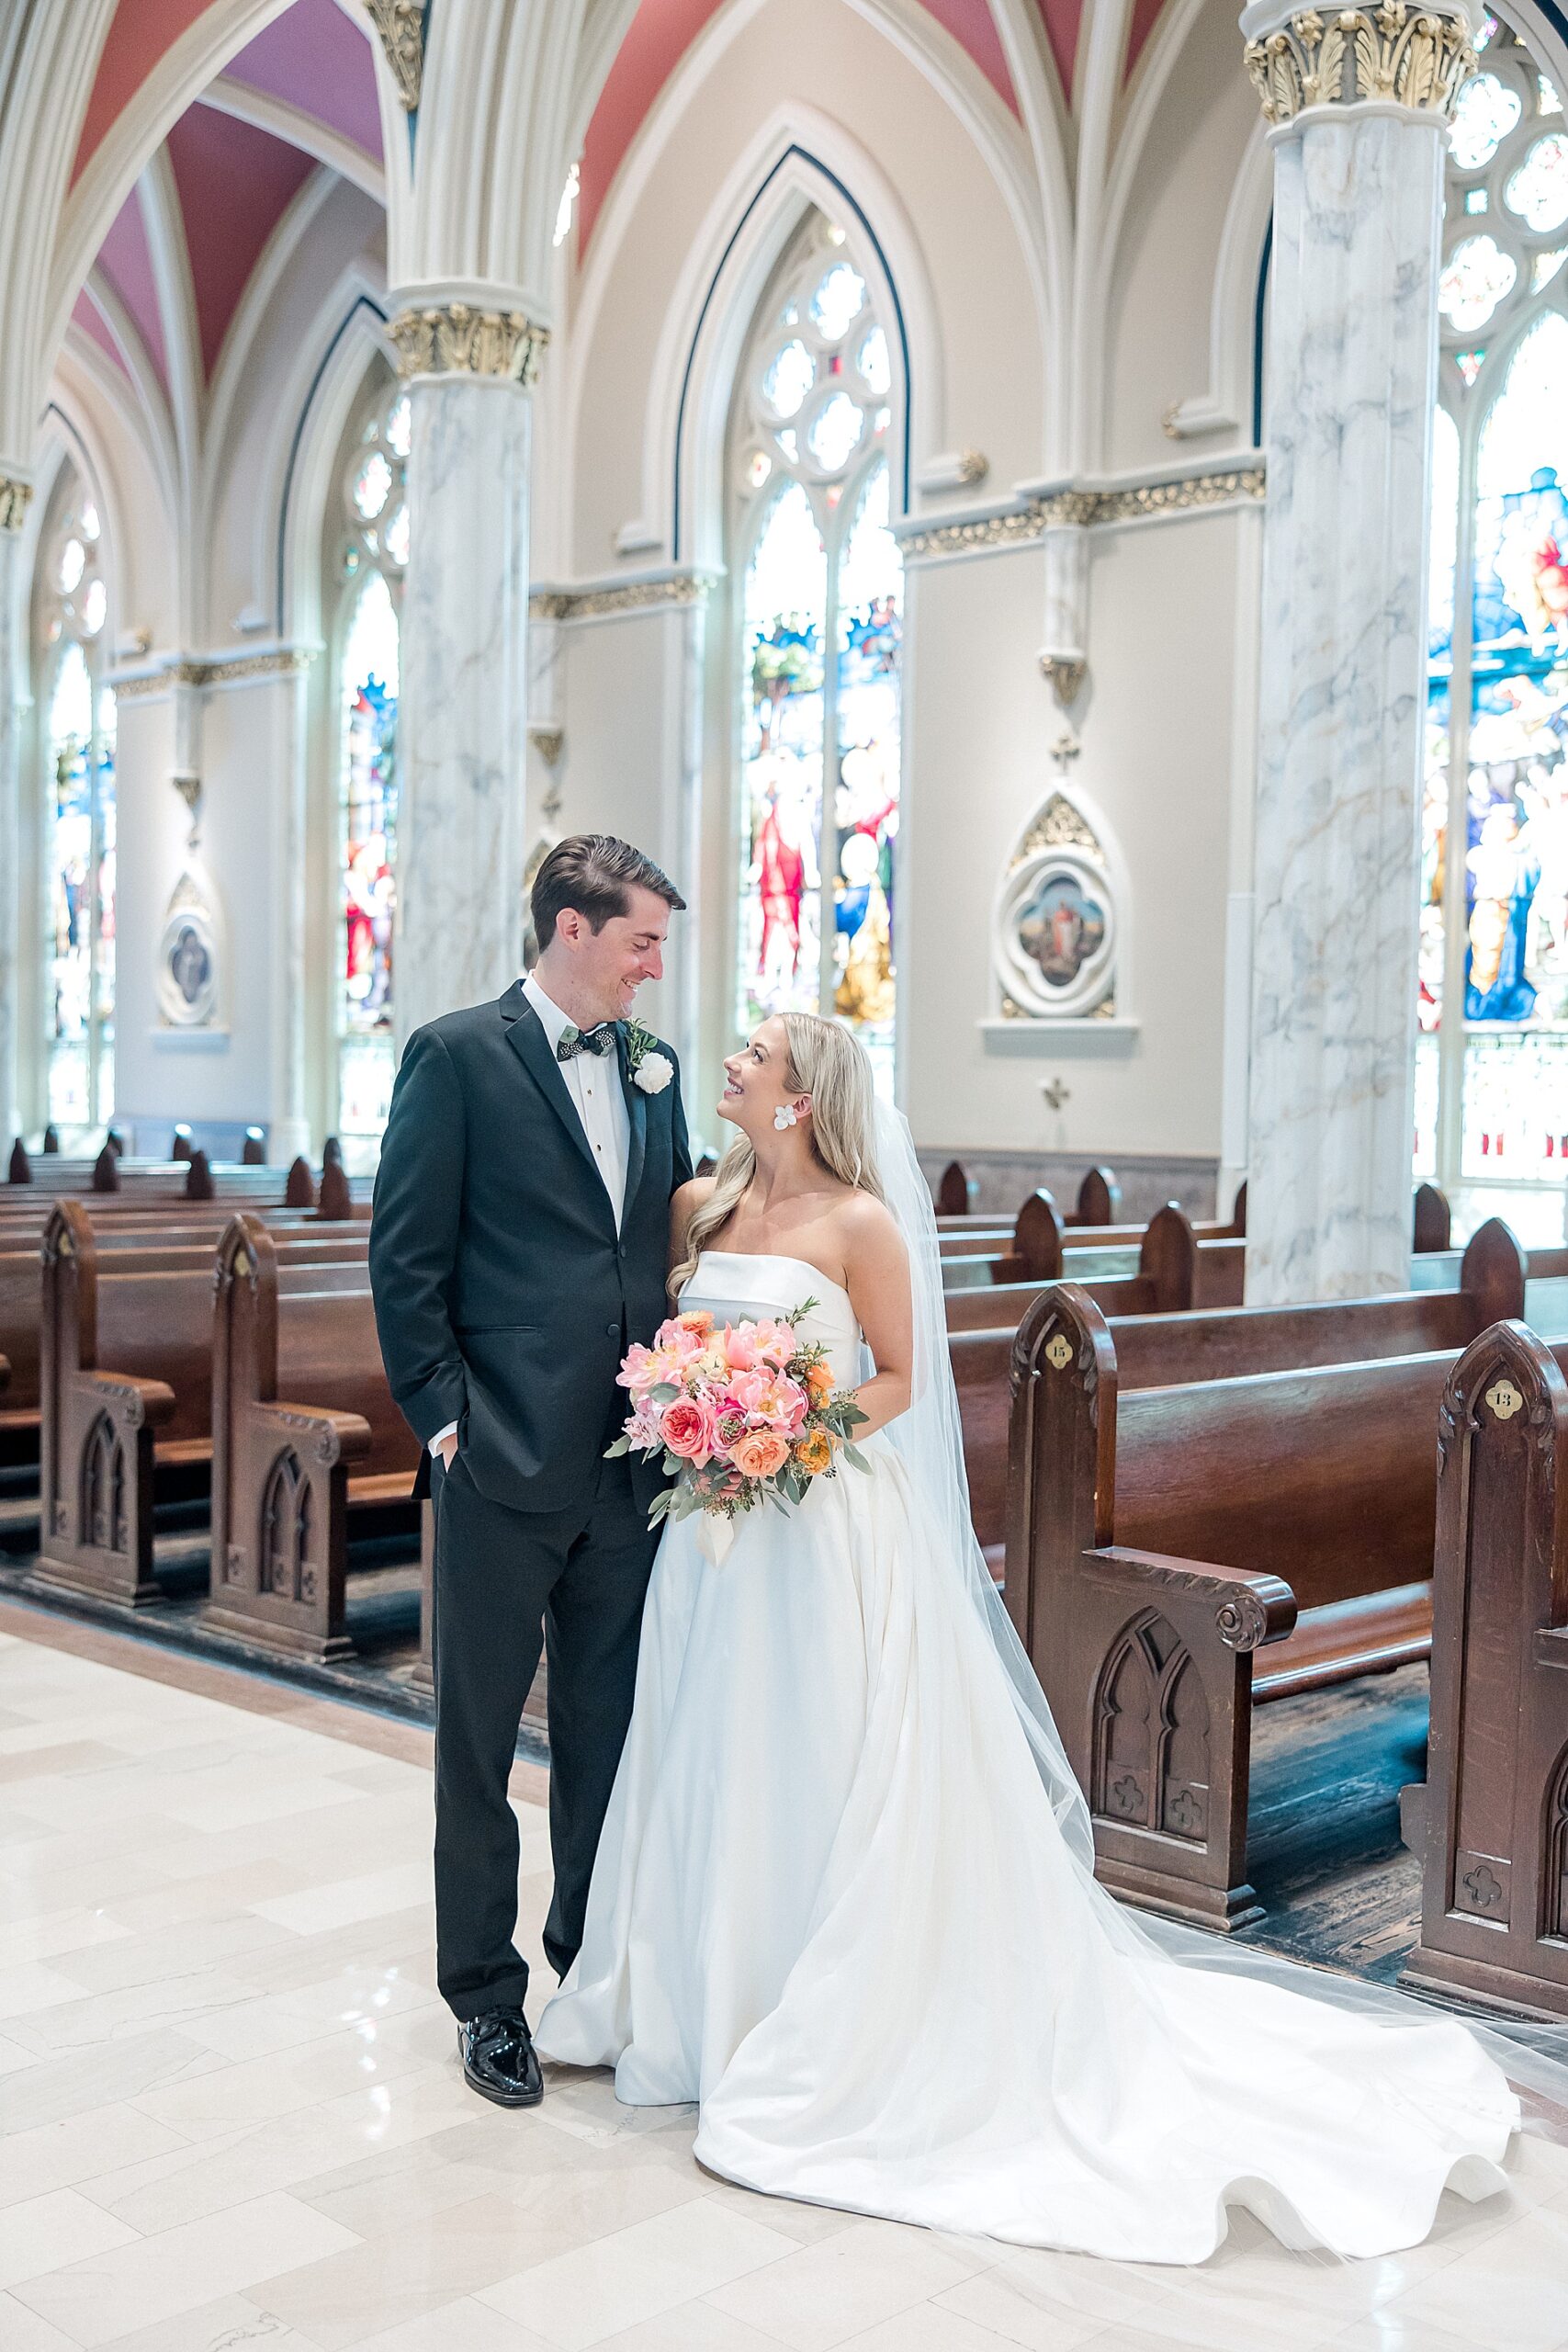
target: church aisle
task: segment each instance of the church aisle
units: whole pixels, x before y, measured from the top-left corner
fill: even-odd
[[[450,2023],[434,1991],[428,1891],[429,1739],[421,1732],[11,1607],[0,1607],[0,2335],[6,2352],[209,2352],[258,2341],[276,2352],[559,2352],[597,2346],[619,2352],[1119,2352],[1162,2346],[1337,2346],[1344,2352],[1556,2352],[1568,2342],[1568,2150],[1525,2143],[1514,2210],[1446,2203],[1434,2240],[1413,2254],[1357,2267],[1290,2256],[1243,2216],[1218,2257],[1188,2273],[1005,2250],[750,2197],[713,2181],[692,2162],[693,2114],[618,2109],[605,2078],[554,2070],[544,2109],[523,2117],[485,2109],[460,2083]],[[525,1947],[535,1967],[548,1878],[544,1773],[519,1766]]]

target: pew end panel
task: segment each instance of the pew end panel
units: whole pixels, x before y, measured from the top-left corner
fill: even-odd
[[[973,1214],[978,1193],[977,1182],[967,1174],[961,1162],[954,1159],[945,1169],[939,1182],[935,1203],[938,1216],[952,1216]]]
[[[1048,1190],[1038,1189],[1022,1204],[1016,1221],[1010,1254],[1003,1261],[1009,1271],[997,1276],[998,1281],[1056,1282],[1062,1278],[1066,1227],[1057,1204]]]
[[[1431,1737],[1427,1784],[1404,1792],[1401,1819],[1423,1871],[1422,1929],[1404,1979],[1524,2015],[1568,2016],[1568,1388],[1560,1356],[1518,1321],[1506,1321],[1481,1334],[1456,1366],[1439,1408]]]
[[[1066,1222],[1081,1227],[1111,1227],[1121,1221],[1122,1192],[1113,1170],[1099,1164],[1087,1172],[1079,1185],[1075,1210]]]
[[[40,1552],[31,1573],[43,1584],[135,1609],[163,1597],[151,1573],[155,1431],[175,1420],[178,1400],[166,1383],[98,1369],[98,1250],[90,1219],[76,1201],[58,1203],[48,1222],[41,1254],[39,1477]]]
[[[1073,1638],[1080,1644],[1080,1727],[1099,1878],[1116,1893],[1164,1913],[1230,1933],[1263,1916],[1263,1907],[1246,1876],[1254,1651],[1289,1636],[1298,1621],[1295,1597],[1280,1578],[1269,1574],[1111,1544],[1084,1552],[1075,1582]]]
[[[358,1413],[278,1401],[278,1259],[273,1237],[258,1219],[243,1215],[232,1220],[220,1244],[215,1277],[211,1582],[205,1623],[256,1646],[321,1660],[353,1655],[344,1623],[346,1589],[349,1464],[371,1450],[370,1424]]]

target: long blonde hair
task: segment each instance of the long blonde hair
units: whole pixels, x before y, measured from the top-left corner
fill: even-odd
[[[875,1095],[871,1062],[852,1034],[840,1023],[815,1014],[791,1012],[781,1015],[789,1043],[784,1081],[787,1093],[811,1095],[810,1139],[816,1159],[831,1176],[880,1200],[886,1198],[874,1158]],[[687,1229],[685,1256],[671,1273],[668,1287],[673,1299],[692,1274],[703,1249],[732,1217],[753,1177],[757,1159],[750,1138],[739,1133],[717,1166],[713,1192],[694,1214]]]

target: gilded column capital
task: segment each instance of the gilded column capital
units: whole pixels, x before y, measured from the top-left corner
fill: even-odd
[[[479,311],[457,300],[434,308],[410,308],[393,317],[387,331],[398,352],[400,377],[458,374],[514,381],[529,389],[537,383],[549,333],[519,311]]]
[[[1312,107],[1396,107],[1442,124],[1450,118],[1460,89],[1475,66],[1468,14],[1460,5],[1411,8],[1402,0],[1387,0],[1387,6],[1299,11],[1265,31],[1256,22],[1269,12],[1255,6],[1244,13],[1243,30],[1257,35],[1247,40],[1245,60],[1270,128],[1280,130]]]
[[[423,65],[423,0],[366,0],[366,6],[391,69],[401,105],[406,112],[412,112],[419,106]]]
[[[33,493],[31,484],[17,478],[0,474],[0,531],[19,532],[23,527]]]

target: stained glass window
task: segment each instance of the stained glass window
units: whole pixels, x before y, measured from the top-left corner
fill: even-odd
[[[1484,64],[1461,95],[1448,174],[1439,409],[1435,435],[1427,784],[1424,805],[1416,1163],[1458,1198],[1464,1225],[1500,1206],[1526,1241],[1561,1239],[1568,1157],[1568,309],[1561,239],[1568,210],[1568,144],[1558,96],[1518,38],[1499,20],[1486,41]],[[1498,228],[1495,236],[1468,230],[1479,191]],[[1484,347],[1467,342],[1483,325]]]
[[[96,509],[69,477],[44,570],[45,598],[40,616],[43,648],[47,908],[45,942],[46,989],[47,1115],[68,1149],[78,1146],[114,1112],[115,910],[115,707],[112,691],[97,684],[96,670],[107,611],[107,590],[100,569],[101,530]]]
[[[370,413],[348,458],[344,500],[348,533],[341,564],[344,586],[340,686],[342,723],[339,801],[339,923],[337,944],[338,1131],[350,1164],[367,1164],[386,1124],[395,1068],[394,1008],[397,813],[396,728],[400,673],[398,599],[409,549],[406,467],[410,440],[408,395],[392,389]]]
[[[897,1001],[895,856],[899,803],[903,564],[891,527],[892,353],[868,278],[841,228],[814,211],[791,246],[761,308],[738,384],[731,435],[733,524],[741,588],[741,876],[737,1020],[745,1032],[772,1011],[806,1010],[836,1013],[853,1027],[871,1055],[882,1091],[892,1093]]]

